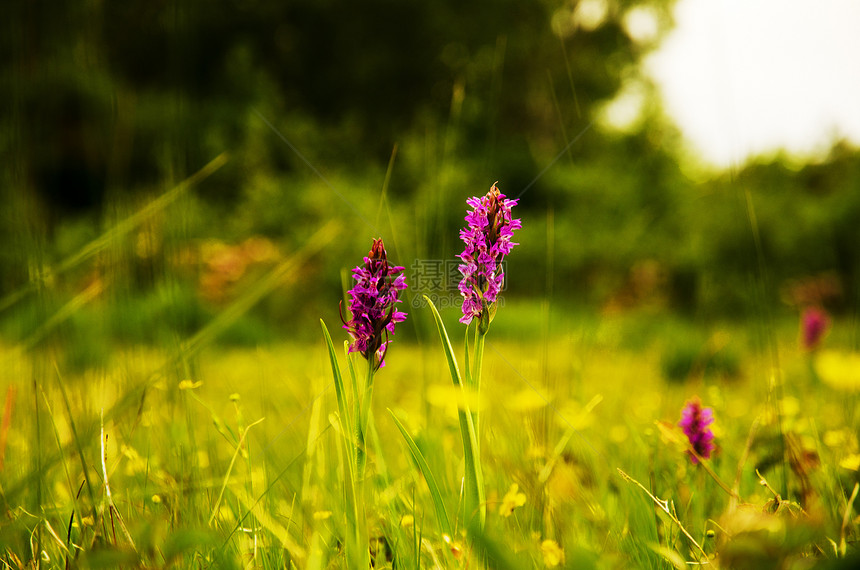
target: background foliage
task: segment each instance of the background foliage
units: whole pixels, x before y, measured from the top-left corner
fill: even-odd
[[[359,240],[339,240],[321,254],[309,280],[325,284],[294,290],[294,297],[332,297],[340,287],[336,269],[363,253],[371,236],[390,236],[399,259],[448,259],[455,255],[465,196],[482,193],[495,179],[509,195],[521,195],[524,248],[511,262],[517,285],[514,294],[546,295],[598,309],[654,302],[702,316],[740,316],[764,302],[779,307],[796,300],[778,291],[810,276],[824,276],[833,288],[822,301],[843,312],[856,310],[860,170],[856,150],[839,144],[826,159],[802,166],[776,156],[727,174],[688,177],[677,165],[682,143],[638,65],[671,26],[671,2],[396,2],[377,0],[358,3],[333,1],[254,2],[68,2],[46,11],[29,2],[11,2],[4,26],[0,85],[9,104],[1,111],[5,204],[0,230],[14,246],[0,254],[2,290],[12,291],[28,282],[28,253],[35,247],[51,264],[226,150],[231,159],[174,212],[179,228],[156,219],[149,228],[155,250],[148,258],[128,251],[129,295],[146,297],[179,277],[165,265],[145,267],[164,250],[213,238],[235,245],[251,235],[265,236],[285,251],[295,247],[326,219],[337,218]],[[647,93],[636,120],[619,129],[606,120],[608,102],[630,85]],[[633,9],[647,11],[659,27],[657,36],[635,42],[624,22]],[[285,301],[259,314],[277,329],[308,304]],[[763,289],[754,294],[749,282],[758,279]]]

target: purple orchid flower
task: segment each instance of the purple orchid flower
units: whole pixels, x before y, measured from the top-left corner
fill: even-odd
[[[458,287],[463,299],[461,323],[469,325],[473,318],[487,317],[487,323],[491,315],[483,315],[485,305],[490,312],[495,312],[493,306],[504,283],[503,259],[517,243],[512,242],[513,231],[521,228],[521,219],[512,219],[511,208],[517,204],[518,200],[507,200],[494,183],[488,193],[482,197],[470,197],[466,203],[473,209],[464,217],[468,225],[460,231],[460,236],[465,244],[464,252],[458,256],[464,262],[458,267],[463,277]]]
[[[382,239],[374,239],[370,252],[364,259],[364,265],[353,268],[353,277],[357,284],[347,292],[351,298],[349,302],[350,321],[345,321],[341,313],[341,319],[353,340],[349,348],[349,352],[358,352],[371,361],[374,371],[385,365],[384,359],[390,340],[388,336],[394,334],[395,324],[406,320],[407,313],[396,310],[396,304],[402,302],[398,297],[400,292],[408,288],[403,273],[405,267],[389,265],[385,248]]]
[[[713,444],[714,434],[708,426],[714,422],[713,412],[711,408],[702,408],[700,400],[696,397],[688,401],[683,408],[681,420],[678,425],[682,428],[687,437],[692,448],[703,459],[710,458],[712,451],[717,447]],[[699,463],[699,459],[694,454],[690,453],[691,461],[695,464]]]
[[[805,309],[801,317],[802,343],[803,347],[807,350],[813,350],[818,347],[822,339],[830,326],[830,319],[827,313],[823,309],[813,306]]]

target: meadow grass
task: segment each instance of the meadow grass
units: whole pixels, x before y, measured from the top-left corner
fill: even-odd
[[[683,381],[668,382],[660,362],[679,325],[676,320],[647,315],[605,317],[586,323],[556,323],[548,339],[518,326],[518,315],[533,313],[531,303],[510,301],[485,349],[483,391],[467,396],[472,410],[480,410],[487,518],[485,531],[470,539],[461,516],[463,466],[457,416],[464,395],[453,388],[437,339],[395,344],[376,379],[373,411],[376,429],[368,452],[367,541],[376,567],[472,567],[481,561],[492,567],[552,567],[557,545],[567,568],[679,567],[709,557],[721,567],[801,567],[849,553],[856,528],[851,506],[857,455],[855,400],[811,379],[792,322],[776,327],[785,393],[780,402],[782,429],[794,458],[782,473],[768,355],[742,349],[736,377],[703,367]],[[53,347],[17,351],[6,345],[0,387],[6,395],[2,497],[6,517],[0,530],[4,566],[82,567],[133,566],[350,568],[343,549],[349,513],[345,502],[343,444],[326,348],[320,343],[272,344],[252,349],[205,345],[183,358],[172,348],[136,345],[112,352],[102,367],[65,374]],[[737,497],[689,460],[674,428],[684,401],[695,394],[714,410],[718,451],[707,466]],[[427,487],[387,409],[405,426],[434,474],[454,531],[443,533]],[[728,324],[718,331],[727,342],[746,345],[748,332]],[[624,330],[654,329],[653,341],[630,345]],[[430,321],[427,309],[414,311],[413,319]],[[784,477],[790,494],[776,498]],[[833,341],[847,333],[836,326]]]

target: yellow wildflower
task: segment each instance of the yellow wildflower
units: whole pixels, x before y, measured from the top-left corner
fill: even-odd
[[[564,551],[555,540],[544,540],[541,544],[541,550],[543,557],[543,562],[546,567],[554,567],[560,565],[564,560]]]
[[[825,350],[818,354],[815,360],[815,369],[822,381],[834,389],[852,392],[860,391],[860,353],[844,353],[832,350]]]
[[[518,485],[514,482],[504,497],[499,510],[499,514],[502,516],[507,517],[511,515],[514,509],[525,504],[526,500],[526,495],[522,493],[518,492]]]
[[[839,466],[845,469],[856,471],[860,468],[860,455],[856,454],[850,454],[842,459],[839,463]]]

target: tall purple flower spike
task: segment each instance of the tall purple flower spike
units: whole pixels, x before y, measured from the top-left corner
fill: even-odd
[[[402,302],[398,297],[400,292],[408,288],[403,273],[405,267],[389,265],[385,248],[382,239],[374,239],[373,244],[368,256],[364,257],[364,265],[355,267],[352,273],[357,284],[347,292],[351,297],[349,302],[350,320],[346,322],[341,313],[341,319],[353,340],[349,348],[349,352],[359,352],[368,360],[373,359],[372,364],[374,371],[385,365],[384,358],[390,341],[389,336],[394,333],[396,323],[403,322],[408,314],[395,309],[396,304]]]
[[[710,458],[712,451],[716,448],[713,443],[714,435],[709,426],[714,421],[712,408],[702,408],[699,398],[693,398],[686,403],[682,411],[682,416],[678,425],[682,428],[695,452],[704,459]],[[699,461],[696,456],[690,453],[691,461],[696,465]]]
[[[518,200],[508,200],[499,190],[494,183],[488,193],[482,197],[470,197],[466,202],[473,209],[464,218],[468,225],[460,231],[460,236],[465,244],[464,252],[457,256],[464,262],[458,267],[463,277],[458,288],[464,299],[462,307],[463,316],[459,320],[465,324],[470,324],[473,318],[481,318],[484,306],[490,307],[495,302],[504,282],[504,274],[501,262],[517,243],[512,242],[513,230],[521,229],[521,219],[512,219],[511,208],[517,204]]]

